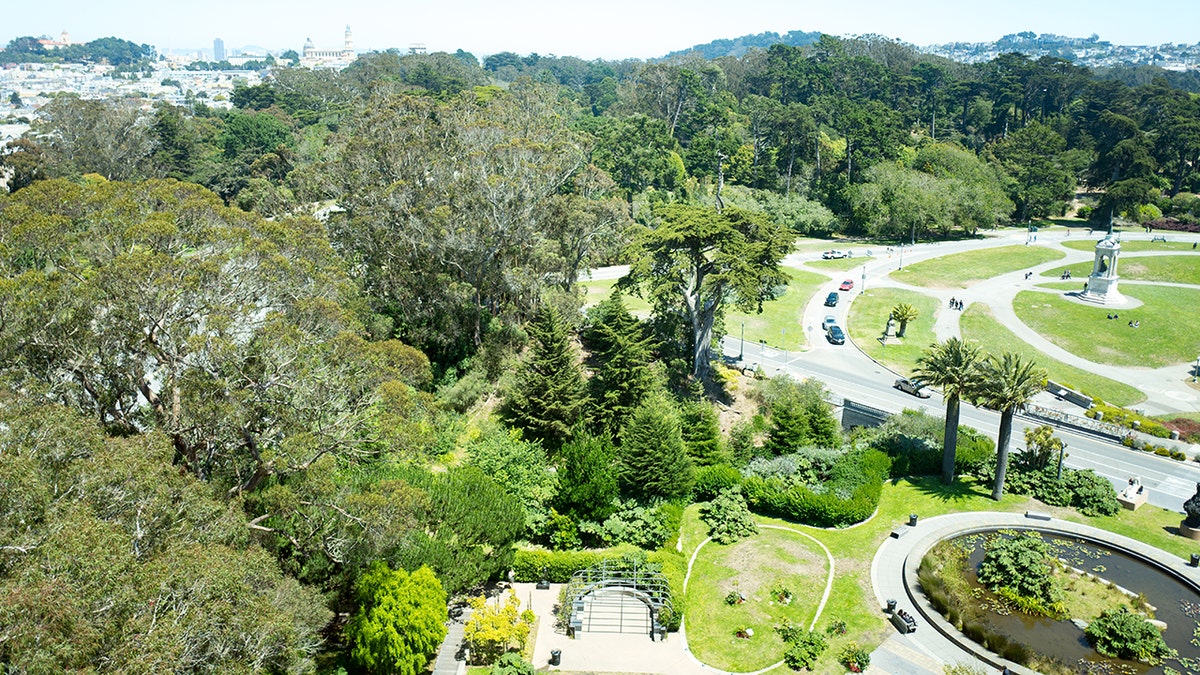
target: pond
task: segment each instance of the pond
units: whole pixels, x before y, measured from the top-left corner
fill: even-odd
[[[980,605],[988,609],[983,615],[989,631],[1025,645],[1035,652],[1065,664],[1073,664],[1077,672],[1157,675],[1173,671],[1187,675],[1200,675],[1200,595],[1184,581],[1164,570],[1114,548],[1069,536],[1041,533],[1042,539],[1052,546],[1058,558],[1072,568],[1094,575],[1104,581],[1142,596],[1154,609],[1154,617],[1168,626],[1162,634],[1167,644],[1178,652],[1178,658],[1165,660],[1162,666],[1152,667],[1141,663],[1104,657],[1093,650],[1086,639],[1083,629],[1071,621],[1029,616],[1016,611],[1008,611],[978,584],[975,573],[984,556],[983,543],[987,537],[1002,533],[1007,536],[1012,530],[967,534],[947,540],[970,551],[964,575],[973,586]]]

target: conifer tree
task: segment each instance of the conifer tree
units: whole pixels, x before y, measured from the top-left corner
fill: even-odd
[[[723,447],[717,415],[713,406],[706,401],[691,401],[681,405],[681,431],[687,452],[697,466],[705,466],[729,462],[729,455]]]
[[[773,407],[767,440],[764,447],[773,455],[791,454],[810,444],[810,422],[808,408],[796,397],[789,397],[776,403]]]
[[[614,448],[606,437],[579,434],[561,448],[559,459],[559,489],[556,504],[559,511],[579,521],[601,522],[613,512],[613,500],[618,497],[617,475]]]
[[[616,293],[599,305],[593,313],[593,321],[587,335],[597,363],[596,371],[590,381],[591,427],[597,431],[616,436],[622,427],[655,387],[655,378],[650,366],[650,348],[639,321],[626,309],[621,294]]]
[[[680,498],[690,493],[693,481],[692,464],[686,453],[677,414],[668,402],[658,398],[637,409],[622,431],[622,444],[620,450],[620,475],[623,491],[640,500]]]
[[[567,325],[550,304],[544,304],[535,319],[527,328],[533,344],[513,386],[500,410],[501,417],[511,426],[523,430],[525,439],[540,441],[549,453],[555,454],[570,437],[572,429],[580,420],[585,402],[585,386],[575,352],[571,344]]]

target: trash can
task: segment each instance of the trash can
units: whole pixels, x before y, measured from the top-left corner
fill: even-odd
[[[909,526],[916,526],[918,519],[918,514],[909,514]]]
[[[550,651],[549,665],[556,666],[560,665],[561,661],[561,650],[555,649]]]
[[[1192,553],[1190,559],[1190,563],[1192,567],[1200,567],[1200,554]]]
[[[897,605],[897,601],[894,599],[887,599],[886,604],[886,612],[890,614],[896,610]]]

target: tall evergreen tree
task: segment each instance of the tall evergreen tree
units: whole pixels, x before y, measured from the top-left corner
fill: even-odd
[[[627,309],[620,293],[615,293],[593,310],[593,321],[587,332],[587,339],[593,351],[597,365],[595,373],[589,382],[590,391],[591,425],[594,430],[616,436],[622,427],[655,387],[655,378],[650,366],[650,346],[639,321]]]
[[[657,498],[672,499],[685,496],[691,489],[693,481],[692,463],[687,455],[681,434],[678,416],[669,403],[660,399],[648,403],[637,410],[622,431],[622,444],[620,450],[620,477],[623,490],[636,498],[645,500]]]
[[[791,454],[810,444],[809,439],[810,420],[808,410],[797,397],[790,397],[777,403],[773,408],[770,420],[770,427],[764,447],[773,455]]]
[[[692,401],[681,405],[681,430],[687,453],[696,465],[704,466],[729,462],[728,454],[723,447],[717,414],[713,406],[706,401]]]
[[[617,472],[614,448],[606,437],[580,434],[564,445],[559,453],[559,490],[555,504],[559,511],[579,521],[588,520],[600,523],[612,513],[614,500],[618,495]]]
[[[545,303],[528,329],[533,342],[530,352],[500,410],[500,415],[509,425],[523,430],[526,439],[541,441],[546,450],[554,455],[570,437],[572,429],[580,420],[585,402],[585,387],[575,351],[571,344],[567,326],[552,306]]]

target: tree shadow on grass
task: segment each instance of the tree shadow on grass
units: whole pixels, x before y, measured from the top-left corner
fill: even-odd
[[[929,476],[905,477],[892,481],[907,480],[919,493],[944,503],[954,503],[958,504],[979,498],[989,498],[991,493],[989,488],[971,480],[956,479],[951,485],[943,485],[939,477]]]

